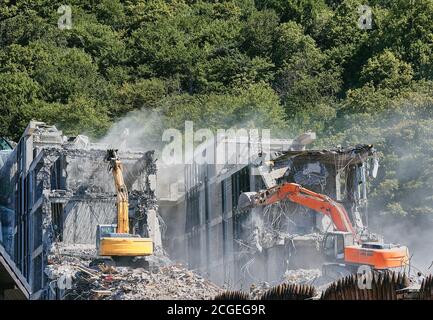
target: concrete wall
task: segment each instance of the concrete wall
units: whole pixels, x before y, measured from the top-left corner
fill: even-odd
[[[88,143],[83,144],[83,139],[67,139],[55,127],[36,122],[31,122],[16,147],[0,170],[0,204],[13,210],[15,226],[13,239],[14,247],[12,256],[18,268],[28,282],[35,297],[44,297],[47,281],[44,271],[53,242],[62,241],[66,243],[95,244],[96,224],[111,224],[116,222],[115,190],[112,175],[108,170],[108,163],[104,161],[106,150],[100,149],[92,149],[92,145]],[[155,170],[152,153],[126,152],[120,154],[127,177],[130,194],[130,213],[132,229],[143,234],[146,230],[146,219],[134,221],[134,217],[152,211],[153,217],[152,235],[158,243],[160,238],[157,211],[158,207],[155,196]]]
[[[116,224],[116,208],[114,198],[113,200],[99,201],[92,201],[72,200],[67,203],[64,209],[64,219],[63,242],[70,244],[74,243],[85,244],[95,244],[96,238],[96,229],[98,224]]]

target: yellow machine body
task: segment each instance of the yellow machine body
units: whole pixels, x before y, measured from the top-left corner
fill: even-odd
[[[153,254],[153,244],[151,238],[129,237],[105,237],[100,239],[99,250],[99,255],[104,256],[147,256]]]

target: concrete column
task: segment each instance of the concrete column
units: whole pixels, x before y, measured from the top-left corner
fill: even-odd
[[[148,226],[149,236],[152,240],[156,248],[162,248],[162,242],[159,221],[157,217],[157,213],[155,209],[151,209],[147,211],[147,220]]]

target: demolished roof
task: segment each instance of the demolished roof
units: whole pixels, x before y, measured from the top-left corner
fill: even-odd
[[[298,160],[303,162],[310,161],[318,161],[322,163],[335,164],[339,169],[350,165],[359,164],[365,161],[370,156],[374,155],[376,152],[372,144],[360,144],[355,146],[343,148],[337,148],[318,150],[287,151],[273,158],[274,168],[277,168],[286,164],[287,160]]]

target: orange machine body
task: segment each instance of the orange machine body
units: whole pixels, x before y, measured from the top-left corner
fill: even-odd
[[[345,247],[344,252],[344,260],[348,263],[368,265],[378,270],[402,267],[406,266],[409,262],[409,258],[408,251],[407,247],[403,246],[396,247],[388,249],[377,249],[363,248],[358,245],[354,245]]]

